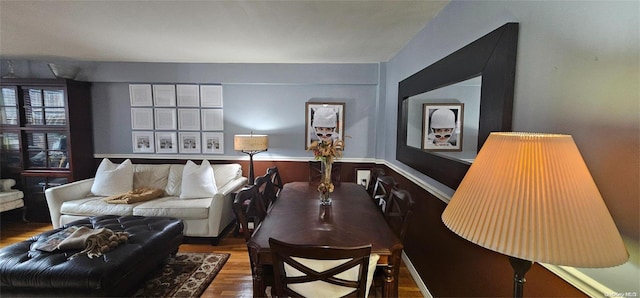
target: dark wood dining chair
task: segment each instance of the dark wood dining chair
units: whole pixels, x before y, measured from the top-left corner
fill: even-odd
[[[267,212],[260,194],[259,189],[255,184],[241,189],[236,195],[233,204],[233,210],[235,214],[246,241],[249,241],[253,232],[265,218]]]
[[[303,245],[292,244],[269,238],[269,242],[273,261],[274,285],[275,295],[279,297],[367,297],[369,289],[372,283],[373,275],[379,257],[377,254],[371,255],[371,244],[354,247],[339,248],[339,247]]]
[[[388,224],[401,241],[404,243],[404,239],[408,225],[408,221],[413,212],[414,201],[408,191],[404,189],[392,189],[390,193],[385,211],[385,218]]]
[[[391,176],[379,176],[376,181],[373,192],[373,200],[384,214],[390,194],[392,189],[398,189],[398,184],[395,179]]]
[[[271,182],[276,189],[276,198],[277,198],[284,185],[278,169],[277,166],[273,166],[268,168],[266,173],[270,178]]]
[[[377,181],[378,176],[379,177],[387,175],[386,174],[383,168],[375,167],[370,170],[370,174],[368,183],[366,189],[370,197],[373,199],[374,195],[374,187]]]
[[[262,201],[262,204],[267,212],[270,210],[271,206],[276,200],[276,189],[271,180],[269,175],[265,173],[265,175],[257,177],[255,180],[255,185],[258,189],[259,194]]]
[[[319,182],[322,176],[321,165],[321,161],[309,161],[309,182],[311,183],[315,182]],[[332,166],[331,176],[334,186],[339,186],[341,179],[341,170],[342,164],[339,162],[334,162]]]

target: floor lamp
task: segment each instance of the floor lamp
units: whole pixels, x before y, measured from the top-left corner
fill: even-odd
[[[571,135],[524,133],[491,133],[442,215],[442,220],[447,227],[460,236],[482,247],[507,255],[514,270],[514,297],[522,297],[525,280],[524,276],[534,262],[588,268],[611,267],[625,263],[629,256],[621,237]]]
[[[268,150],[268,135],[256,135],[252,133],[249,135],[234,135],[234,150],[242,152],[248,154],[250,158],[249,165],[249,179],[248,183],[251,185],[254,184],[254,178],[253,155]]]

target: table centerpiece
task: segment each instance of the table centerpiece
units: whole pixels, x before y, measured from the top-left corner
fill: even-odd
[[[342,156],[343,144],[343,140],[333,140],[331,141],[316,141],[312,142],[309,148],[313,153],[316,160],[321,161],[321,178],[320,183],[318,186],[318,191],[320,194],[320,204],[324,206],[331,205],[330,193],[333,192],[334,188],[331,177],[332,169],[332,165],[334,161]]]

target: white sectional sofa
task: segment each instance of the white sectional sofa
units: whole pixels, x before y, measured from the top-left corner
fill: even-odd
[[[218,237],[234,219],[232,208],[233,199],[232,194],[247,184],[247,178],[242,176],[242,170],[240,164],[214,164],[209,166],[213,171],[213,183],[208,175],[203,183],[201,178],[188,173],[188,179],[182,179],[186,166],[182,164],[132,164],[126,161],[119,165],[115,165],[104,159],[94,178],[78,181],[47,189],[45,194],[53,226],[57,228],[72,221],[82,218],[99,215],[120,215],[165,216],[182,219],[184,223],[184,235],[195,237]],[[165,190],[165,196],[153,200],[128,204],[112,204],[105,201],[105,195],[112,195],[140,187],[148,187]],[[200,186],[193,183],[210,184],[213,195],[194,193]],[[103,164],[106,164],[107,172],[101,171]],[[199,167],[192,162],[192,166]],[[123,173],[122,168],[126,168]]]

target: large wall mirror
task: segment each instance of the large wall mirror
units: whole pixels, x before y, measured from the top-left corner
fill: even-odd
[[[518,29],[518,23],[507,23],[475,41],[400,82],[398,90],[398,118],[396,152],[396,159],[454,189],[458,186],[476,155],[484,143],[490,132],[511,130]],[[455,123],[453,128],[445,128],[453,125],[447,123]]]

